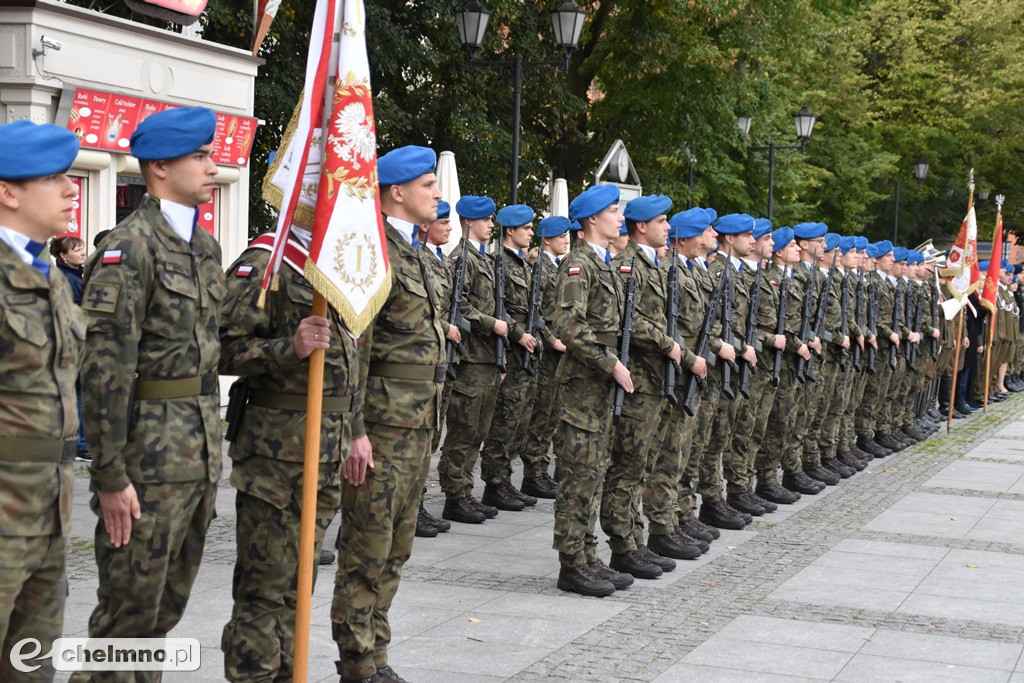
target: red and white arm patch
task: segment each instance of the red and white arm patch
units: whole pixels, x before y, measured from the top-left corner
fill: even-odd
[[[574,275],[578,275],[582,272],[580,267],[569,267],[567,272],[570,276]]]
[[[102,260],[102,264],[107,265],[120,263],[122,258],[122,250],[107,250],[103,252]]]
[[[241,265],[236,269],[235,274],[236,277],[247,278],[252,275],[254,271],[254,267],[250,265]]]

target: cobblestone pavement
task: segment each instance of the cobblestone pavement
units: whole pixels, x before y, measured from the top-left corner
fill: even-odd
[[[848,481],[757,520],[743,531],[726,531],[707,554],[654,581],[643,581],[604,600],[570,596],[556,589],[557,557],[550,548],[552,505],[546,500],[522,513],[504,513],[482,525],[459,525],[435,539],[418,539],[393,610],[392,666],[410,680],[642,680],[913,680],[1024,680],[1024,594],[1019,589],[1024,577],[1024,400],[1016,396],[968,419],[903,452],[875,462]],[[231,610],[230,585],[234,553],[234,491],[222,481],[217,518],[211,527],[206,554],[186,617],[173,634],[201,638],[204,662],[198,674],[164,680],[217,679],[223,675],[218,638]],[[83,635],[95,588],[87,478],[79,467],[69,567],[71,589],[64,634]],[[314,593],[310,680],[335,680],[329,614],[332,567],[323,567]],[[443,501],[434,479],[426,504],[437,515]]]

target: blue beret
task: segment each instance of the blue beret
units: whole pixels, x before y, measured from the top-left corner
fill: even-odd
[[[845,255],[850,251],[855,249],[856,242],[856,238],[851,236],[843,236],[840,241],[840,249],[841,253]]]
[[[77,155],[79,148],[79,142],[77,136],[69,130],[50,124],[36,124],[26,120],[21,120],[0,126],[0,179],[18,180],[43,177],[67,171]]]
[[[672,200],[666,196],[660,195],[650,195],[638,197],[632,200],[627,204],[624,212],[624,216],[627,220],[637,222],[649,221],[660,215],[667,214],[672,205]]]
[[[409,145],[391,151],[377,159],[379,183],[382,186],[399,185],[415,179],[425,174],[434,172],[436,165],[436,153],[430,148],[419,146]]]
[[[592,186],[573,199],[569,206],[569,218],[575,220],[581,220],[595,215],[619,201],[619,187],[607,184]]]
[[[137,126],[130,139],[130,147],[132,155],[141,161],[155,161],[178,158],[194,152],[213,141],[216,125],[216,114],[209,109],[202,107],[181,107],[163,111],[148,116]]]
[[[582,227],[578,220],[570,220],[570,229],[577,232],[582,231]]]
[[[855,237],[855,250],[862,251],[866,249],[869,245],[869,241],[866,237],[862,236]]]
[[[503,227],[516,227],[524,225],[531,222],[535,218],[535,213],[533,209],[527,205],[523,204],[519,204],[504,207],[497,212],[496,221]]]
[[[794,239],[794,232],[792,228],[788,227],[782,227],[772,232],[773,244],[773,253],[774,253],[788,246]]]
[[[870,258],[875,259],[877,254],[876,249],[874,244],[869,243],[865,248],[866,255]]]
[[[772,231],[772,222],[766,218],[756,218],[754,224],[753,235],[755,239],[759,239],[766,234]]]
[[[470,220],[481,219],[490,217],[495,212],[496,206],[493,200],[488,197],[480,196],[467,195],[461,197],[456,204],[456,210],[459,216]]]
[[[911,251],[912,258],[914,264],[919,264],[924,262],[924,256],[921,252],[915,251]]]
[[[836,233],[825,233],[825,242],[824,251],[826,252],[831,251],[840,247],[842,236]]]
[[[706,210],[699,207],[695,207],[675,214],[669,220],[670,228],[669,239],[684,239],[694,237],[704,232],[712,221]]]
[[[1002,258],[1001,263],[1001,268],[1004,270],[1009,270],[1011,269],[1011,265],[1008,260]]]
[[[571,225],[570,221],[566,218],[562,216],[550,216],[540,221],[537,230],[537,235],[541,238],[548,238],[558,236],[564,234],[570,229]]]
[[[987,261],[982,261],[978,263],[979,270],[987,273],[988,270],[990,265],[990,261],[986,260]]]
[[[719,217],[715,225],[715,229],[719,234],[730,235],[737,235],[753,231],[754,227],[754,218],[746,214],[729,214]]]
[[[794,235],[795,239],[816,239],[825,236],[827,228],[824,224],[812,222],[805,222],[793,226]]]
[[[710,219],[709,225],[717,220],[718,216],[717,211],[712,208],[703,208],[708,215]]]
[[[874,243],[875,251],[875,258],[879,258],[884,256],[893,251],[893,246],[891,241],[887,240],[881,240],[881,241]]]
[[[908,251],[905,247],[899,246],[894,246],[893,251],[894,261],[899,262],[906,262],[908,255]]]
[[[629,234],[628,233],[627,224],[625,220],[624,219],[620,225],[619,234],[620,236]]]
[[[443,200],[438,200],[437,213],[437,219],[445,218],[449,217],[451,208],[449,203]]]

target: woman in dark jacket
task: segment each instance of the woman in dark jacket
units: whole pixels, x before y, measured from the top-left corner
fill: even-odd
[[[67,279],[71,287],[75,303],[81,305],[82,296],[84,263],[86,258],[86,250],[84,241],[75,237],[66,236],[52,240],[49,249],[51,255],[54,259],[57,266]],[[81,396],[79,391],[78,398],[78,409],[80,422],[77,451],[77,460],[86,462],[91,461],[91,456],[81,428]]]

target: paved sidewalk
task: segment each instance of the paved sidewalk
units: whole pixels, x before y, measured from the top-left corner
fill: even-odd
[[[868,469],[834,488],[762,518],[743,531],[726,531],[701,560],[679,563],[678,570],[603,599],[573,597],[555,588],[558,564],[551,546],[552,504],[546,500],[522,513],[505,513],[481,525],[460,525],[434,539],[418,539],[392,611],[394,640],[389,659],[398,672],[413,681],[584,680],[821,680],[1024,681],[1024,406],[1024,398],[1014,397],[966,420],[956,421],[950,437],[943,430],[922,444],[871,464]],[[220,634],[231,610],[231,578],[234,555],[234,497],[224,477],[206,553],[186,616],[171,636],[198,637],[204,646],[200,672],[165,676],[170,681],[221,680]],[[96,588],[86,469],[79,467],[69,559],[70,594],[65,620],[65,635],[84,635]],[[310,680],[336,680],[329,617],[334,567],[320,569],[313,601]],[[439,516],[443,499],[433,477],[427,507]]]

